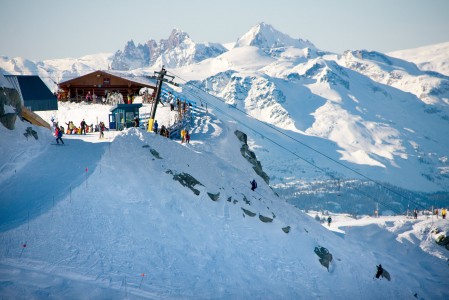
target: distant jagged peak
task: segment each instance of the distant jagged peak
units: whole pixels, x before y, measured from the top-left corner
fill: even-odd
[[[193,42],[188,34],[180,29],[176,28],[174,28],[170,34],[170,35],[167,40],[161,40],[160,43],[161,45],[165,45],[165,48],[170,49],[176,48],[178,46],[184,43],[193,43]]]
[[[252,27],[247,33],[246,33],[240,38],[236,41],[235,47],[250,46],[255,46],[262,49],[269,49],[287,47],[305,48],[309,48],[316,49],[314,44],[306,40],[299,39],[295,39],[277,30],[272,26],[263,22],[262,22]]]

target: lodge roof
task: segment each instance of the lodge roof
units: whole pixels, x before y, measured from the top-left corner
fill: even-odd
[[[107,71],[103,70],[99,70],[68,80],[59,83],[59,86],[69,86],[67,85],[75,86],[83,82],[89,81],[91,79],[103,77],[104,78],[110,78],[126,82],[129,85],[134,85],[151,88],[156,88],[155,80],[144,76],[136,76],[131,74],[125,74],[121,72],[116,72],[109,70]]]

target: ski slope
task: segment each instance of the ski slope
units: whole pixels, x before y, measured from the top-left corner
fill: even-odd
[[[119,299],[308,299],[324,298],[345,299],[411,299],[416,292],[419,299],[443,299],[449,297],[447,286],[449,252],[421,243],[431,236],[423,234],[435,225],[449,231],[447,220],[435,222],[422,215],[417,221],[405,218],[352,220],[335,216],[330,230],[311,217],[288,204],[274,194],[270,187],[258,176],[240,152],[241,143],[234,134],[235,130],[251,133],[235,120],[221,115],[218,106],[207,110],[198,106],[190,144],[185,144],[134,128],[119,132],[108,132],[105,140],[98,140],[98,133],[63,137],[65,146],[53,146],[50,132],[43,131],[39,141],[28,140],[30,144],[48,141],[37,148],[39,153],[26,159],[24,164],[11,162],[9,175],[1,182],[0,265],[0,295],[5,299],[54,298]],[[62,111],[54,113],[59,122],[87,118],[86,106],[70,107],[70,118]],[[328,270],[322,266],[313,249],[320,246],[327,248],[334,257]],[[391,273],[392,281],[376,280],[372,277],[379,262]],[[21,132],[6,140],[2,131],[0,149],[14,140],[24,140]],[[256,178],[259,188],[253,193],[248,182]],[[21,151],[23,144],[14,142],[20,148],[8,149],[8,153]],[[190,175],[199,182],[185,187],[186,182],[196,182],[184,174]],[[158,118],[163,121],[166,110],[160,109]],[[97,110],[100,119],[108,111]],[[18,122],[15,131],[24,129]]]

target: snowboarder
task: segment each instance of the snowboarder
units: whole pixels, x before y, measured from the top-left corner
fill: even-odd
[[[253,191],[257,188],[257,184],[254,178],[250,183],[251,183],[251,190]]]
[[[332,220],[333,219],[329,216],[327,219],[328,223],[329,228],[330,227]]]
[[[58,126],[55,131],[55,136],[57,137],[56,140],[56,141],[58,145],[60,140],[63,145],[64,143],[62,139],[63,131],[62,125],[59,129]]]

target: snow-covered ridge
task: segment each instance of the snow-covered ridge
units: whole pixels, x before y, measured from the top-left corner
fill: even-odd
[[[449,77],[441,74],[423,71],[419,70],[415,64],[399,59],[387,56],[387,55],[371,51],[360,50],[356,51],[348,51],[343,54],[338,62],[342,65],[367,76],[376,81],[414,94],[427,104],[436,105],[442,105],[446,108],[449,104]]]
[[[443,43],[432,45],[411,49],[397,51],[386,53],[390,56],[395,57],[409,61],[415,63],[420,69],[428,71],[434,71],[449,76],[449,42],[445,42],[447,43]]]

